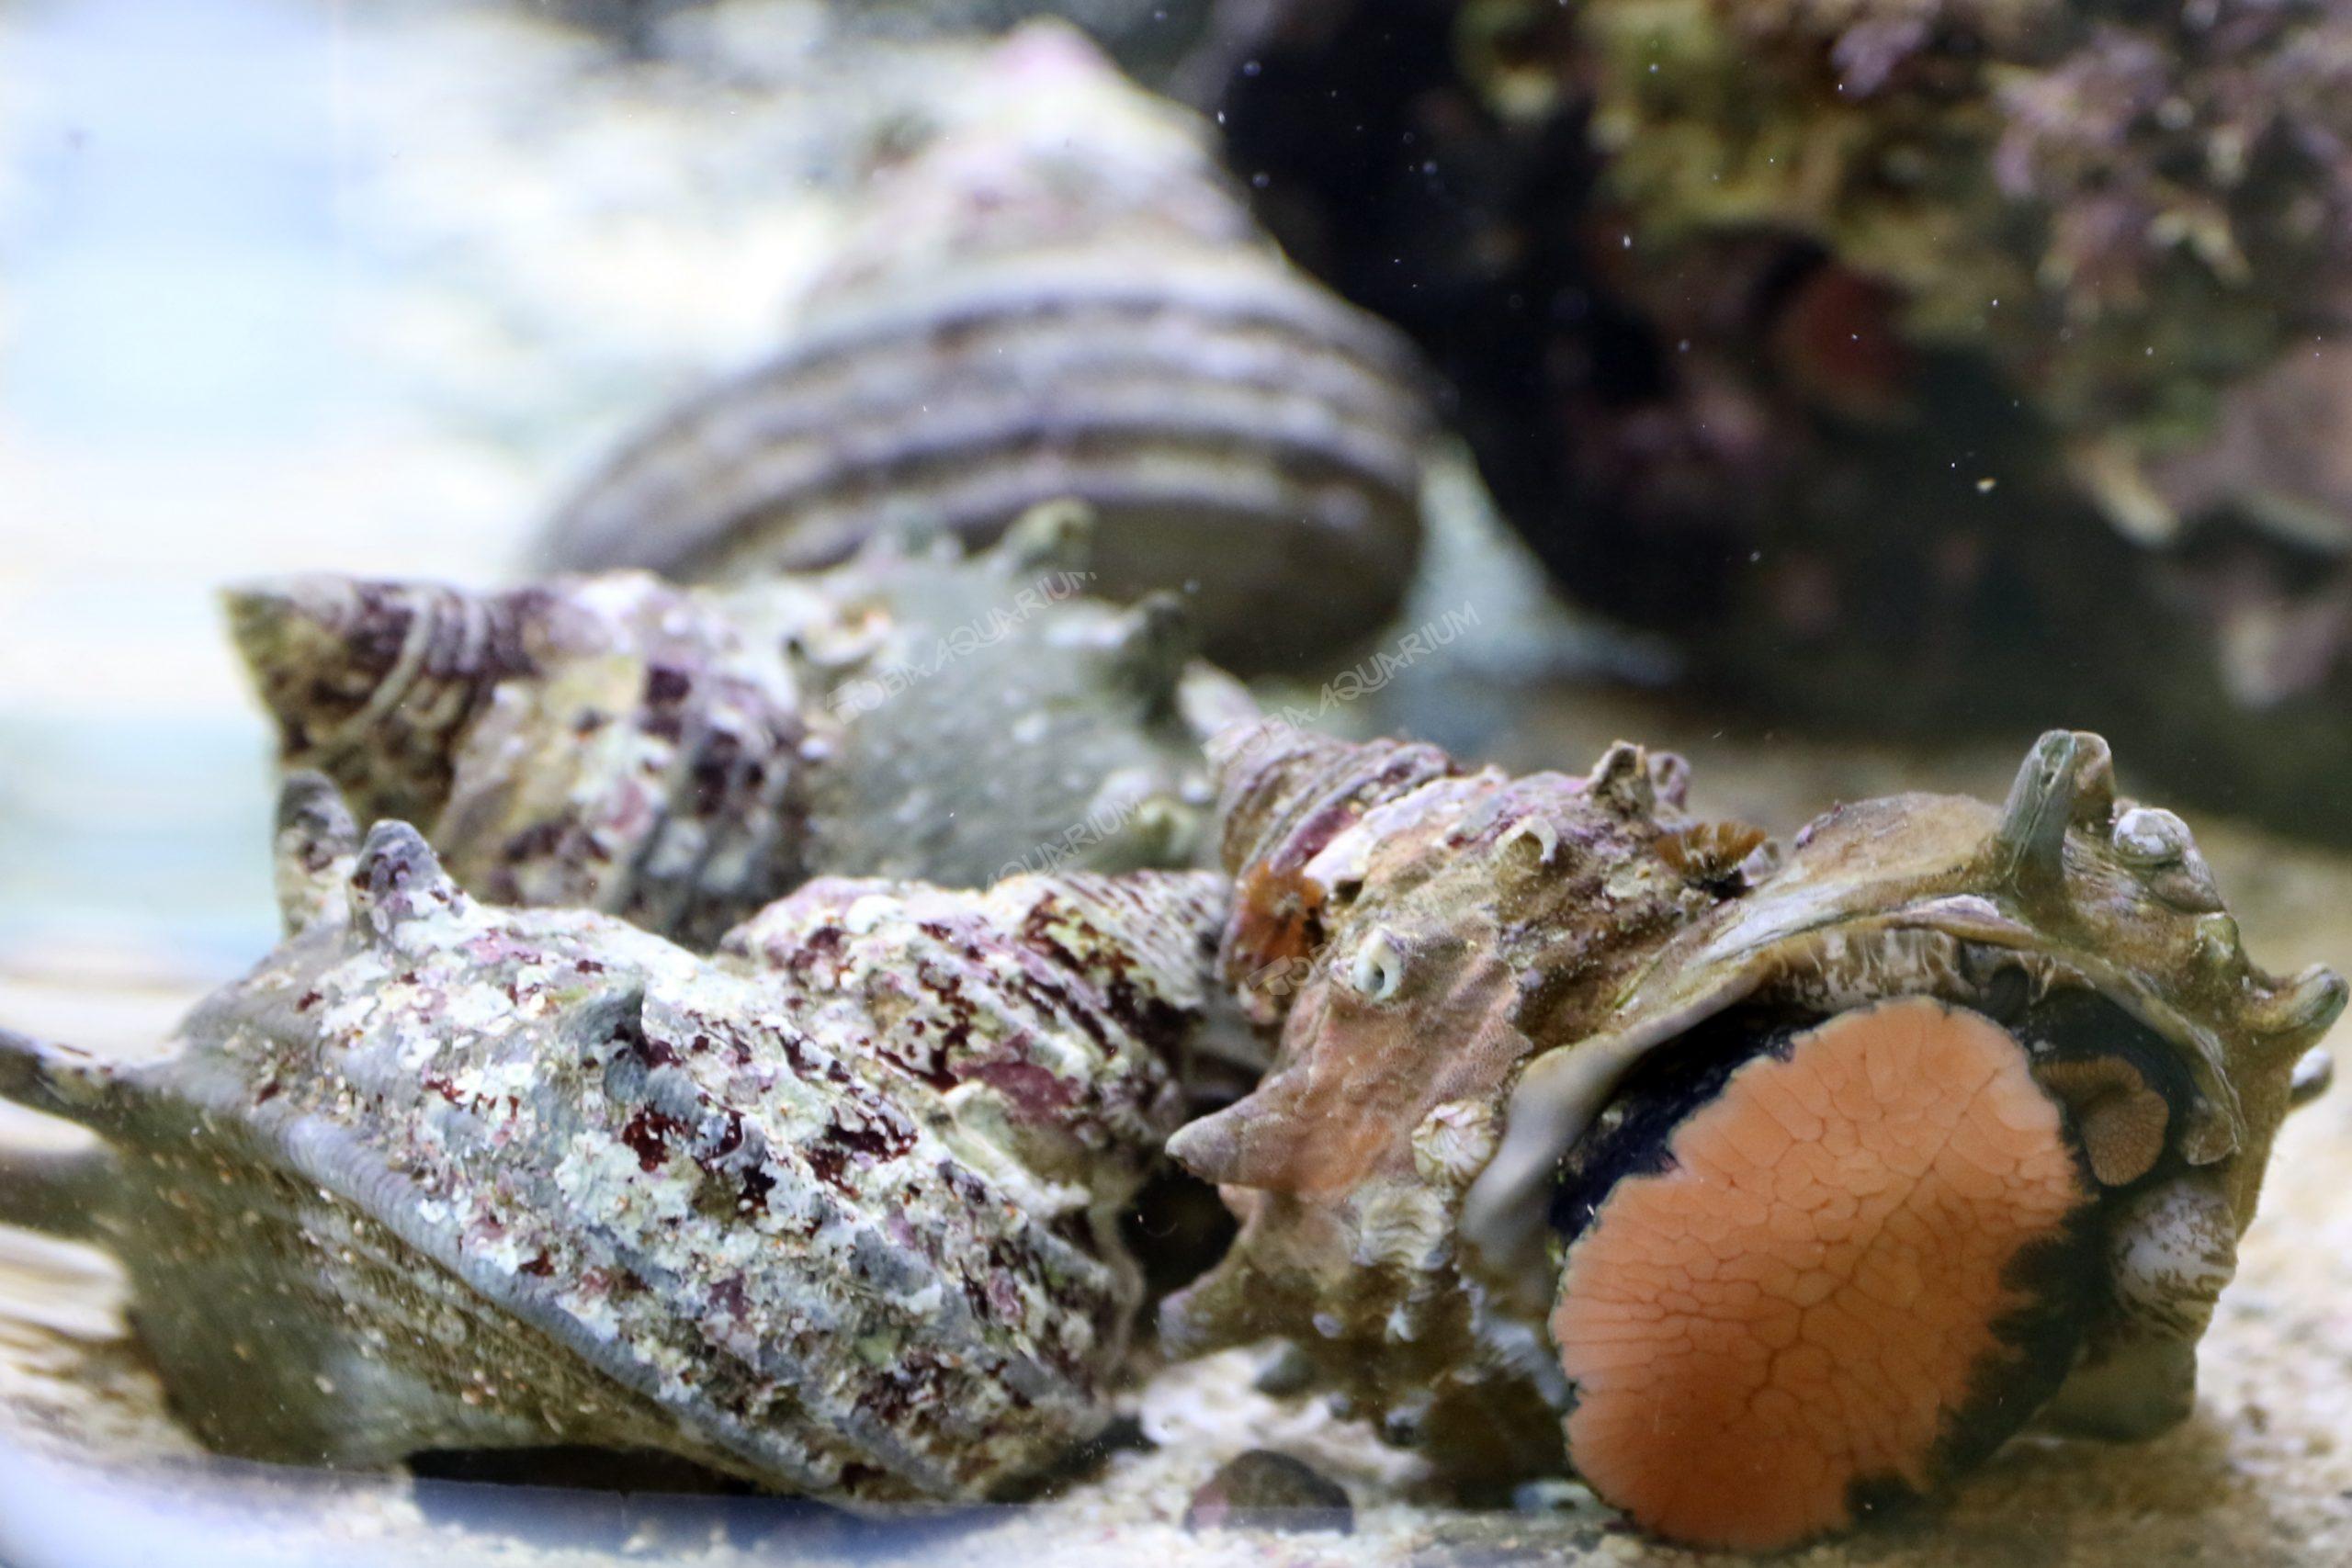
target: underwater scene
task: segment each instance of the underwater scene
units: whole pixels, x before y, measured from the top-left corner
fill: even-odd
[[[0,7],[0,1568],[1210,1564],[2299,1567],[2352,1562],[2352,1098],[2330,1089],[2352,923],[2352,0],[23,0]]]

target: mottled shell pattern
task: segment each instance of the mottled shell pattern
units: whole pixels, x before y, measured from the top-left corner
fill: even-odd
[[[1616,747],[1587,778],[1465,773],[1431,748],[1304,738],[1271,724],[1226,739],[1219,755],[1227,861],[1237,889],[1221,951],[1228,977],[1283,1032],[1275,1066],[1254,1096],[1180,1133],[1170,1152],[1224,1190],[1243,1227],[1228,1261],[1166,1311],[1176,1341],[1199,1346],[1281,1335],[1298,1344],[1329,1386],[1458,1473],[1491,1481],[1558,1464],[1564,1416],[1589,1400],[1550,1341],[1575,1234],[1608,1200],[1572,1202],[1601,1153],[1661,1100],[1653,1086],[1732,1035],[1804,1025],[1793,1050],[1841,1025],[1973,1029],[2013,1051],[2058,1124],[2084,1202],[2043,1252],[2064,1253],[2070,1282],[2051,1287],[2047,1337],[2000,1363],[1984,1407],[1928,1422],[1934,1450],[1855,1486],[1780,1536],[1736,1540],[1663,1506],[1643,1523],[1714,1544],[1785,1544],[1865,1511],[1877,1485],[1926,1491],[2032,1416],[2109,1437],[2145,1436],[2187,1414],[2199,1338],[2226,1280],[2302,1058],[2344,1007],[2344,981],[2322,968],[2279,981],[2251,964],[2186,829],[2172,813],[2117,801],[2106,745],[2090,734],[2052,732],[2031,752],[2004,808],[1957,796],[1905,795],[1841,807],[1807,827],[1783,858],[1756,830],[1689,818],[1679,761]],[[1679,1314],[1705,1344],[1710,1285],[1631,1303],[1637,1330]],[[1616,1472],[1617,1455],[1577,1448],[1567,1457],[1589,1478]],[[1673,1174],[1679,1143],[1621,1179]],[[1903,1057],[1879,1055],[1871,1067],[1899,1088]],[[1786,1062],[1786,1034],[1748,1062]],[[1795,1462],[1778,1452],[1745,1456],[1748,1469]]]
[[[1681,811],[1686,775],[1679,760],[1621,745],[1587,777],[1464,773],[1438,748],[1381,740],[1362,745],[1295,731],[1272,721],[1221,737],[1217,748],[1227,863],[1235,877],[1234,909],[1221,943],[1224,972],[1255,1018],[1283,1026],[1277,1063],[1253,1096],[1181,1132],[1170,1152],[1224,1191],[1242,1224],[1235,1247],[1216,1272],[1169,1304],[1164,1332],[1184,1347],[1289,1336],[1354,1406],[1468,1472],[1501,1478],[1556,1467],[1556,1416],[1544,1397],[1545,1355],[1532,1323],[1496,1309],[1485,1283],[1462,1269],[1457,1234],[1464,1190],[1495,1155],[1510,1087],[1538,1050],[1597,1028],[1604,998],[1632,982],[1665,941],[1724,900],[1745,874],[1740,855],[1685,875],[1661,849],[1708,832]]]
[[[663,1450],[767,1486],[854,1499],[982,1495],[1098,1428],[1140,1288],[1114,1220],[1182,1111],[1174,1060],[1206,991],[1223,882],[1208,873],[1014,877],[980,895],[876,880],[820,879],[767,910],[706,959],[607,915],[485,906],[460,891],[410,827],[382,822],[361,843],[324,780],[298,775],[281,806],[281,896],[296,933],[252,973],[199,1006],[158,1064],[121,1067],[0,1033],[0,1095],[95,1128],[107,1152],[8,1185],[1,1218],[85,1236],[121,1258],[145,1345],[183,1416],[221,1451],[285,1461],[379,1466],[424,1450],[578,1446]]]
[[[937,134],[872,181],[866,205],[797,307],[796,327],[775,356],[692,398],[624,446],[552,519],[543,557],[558,571],[645,567],[684,581],[727,581],[831,564],[897,519],[933,519],[974,540],[991,538],[1028,505],[1076,496],[1103,515],[1103,585],[1115,597],[1186,584],[1212,655],[1239,669],[1284,668],[1354,641],[1400,603],[1419,546],[1420,461],[1433,421],[1423,375],[1402,338],[1288,267],[1217,166],[1206,129],[1193,116],[1133,86],[1074,31],[1033,24],[997,47],[942,108]]]
[[[989,552],[967,558],[954,541],[880,538],[834,571],[720,591],[678,590],[638,572],[566,579],[503,592],[314,576],[234,591],[227,601],[235,640],[277,726],[286,762],[327,773],[364,817],[417,821],[462,886],[496,903],[600,908],[699,947],[810,875],[837,871],[977,886],[1013,870],[1117,870],[1187,863],[1205,836],[1208,797],[1200,739],[1250,707],[1237,685],[1194,660],[1184,615],[1164,597],[1123,611],[1090,598],[1091,523],[1080,510],[1045,507]]]

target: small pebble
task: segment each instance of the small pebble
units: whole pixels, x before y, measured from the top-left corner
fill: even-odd
[[[1283,1398],[1303,1393],[1313,1385],[1316,1374],[1313,1361],[1295,1344],[1284,1342],[1259,1372],[1253,1382],[1256,1391],[1270,1397]]]
[[[1182,1522],[1188,1530],[1236,1528],[1285,1531],[1334,1530],[1345,1533],[1352,1530],[1352,1505],[1346,1490],[1298,1460],[1272,1450],[1252,1449],[1227,1463],[1193,1494]]]
[[[1607,1510],[1587,1485],[1564,1477],[1546,1477],[1521,1483],[1511,1493],[1512,1508],[1518,1513],[1538,1515],[1592,1511],[1604,1514]]]

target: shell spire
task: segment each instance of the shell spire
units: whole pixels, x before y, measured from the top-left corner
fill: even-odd
[[[627,577],[484,593],[432,584],[311,579],[229,595],[232,627],[263,701],[278,723],[285,763],[328,776],[361,819],[413,821],[435,843],[459,882],[495,899],[595,906],[706,941],[800,876],[799,793],[808,732],[797,685],[778,649],[758,655],[723,615],[646,578]]]
[[[648,568],[682,581],[741,581],[838,564],[910,511],[978,545],[996,539],[1026,508],[1075,497],[1100,513],[1100,586],[1121,599],[1183,582],[1207,649],[1235,668],[1281,669],[1340,649],[1399,605],[1419,548],[1422,467],[1434,423],[1428,374],[1405,339],[1291,267],[1256,224],[1200,120],[1137,90],[1079,34],[1032,25],[982,55],[969,77],[937,96],[938,130],[875,179],[797,305],[795,328],[766,359],[661,412],[588,477],[548,523],[542,558],[556,570]]]
[[[368,581],[315,574],[229,589],[222,596],[231,635],[278,726],[285,752],[332,773],[361,818],[426,820],[447,793],[461,735],[497,683],[530,667],[517,642],[523,602],[519,596],[486,595],[433,584]]]

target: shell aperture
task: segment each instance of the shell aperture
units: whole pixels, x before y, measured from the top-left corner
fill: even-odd
[[[1769,1550],[1852,1523],[1863,1506],[1926,1491],[2005,1438],[2065,1374],[2091,1286],[2093,1184],[2068,1145],[2058,1105],[2036,1085],[2021,1044],[1982,1015],[1909,997],[1849,1011],[1740,1062],[1698,1109],[1653,1122],[1636,1147],[1589,1151],[1601,1168],[1645,1156],[1657,1166],[1605,1183],[1563,1178],[1580,1213],[1548,1326],[1571,1385],[1566,1431],[1572,1461],[1596,1489],[1657,1533],[1713,1546]]]

